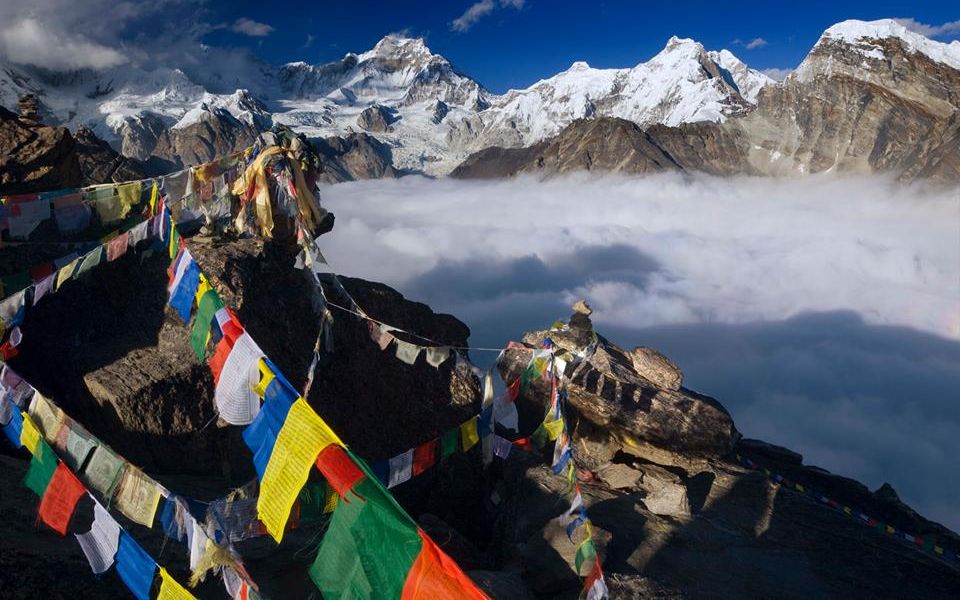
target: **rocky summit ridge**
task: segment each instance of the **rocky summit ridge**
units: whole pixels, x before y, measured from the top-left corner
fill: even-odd
[[[920,177],[954,181],[959,177],[957,80],[960,69],[960,44],[932,41],[892,20],[841,22],[827,29],[795,72],[780,83],[749,67],[728,50],[708,50],[694,40],[673,36],[656,56],[627,69],[596,69],[579,60],[566,70],[521,89],[495,95],[427,46],[424,39],[388,34],[371,49],[326,64],[291,63],[275,67],[254,61],[233,73],[213,74],[158,67],[148,70],[132,65],[103,70],[54,73],[19,64],[0,64],[0,104],[11,109],[21,95],[31,92],[38,98],[43,121],[75,131],[83,125],[124,156],[142,161],[152,173],[208,160],[249,143],[256,133],[281,123],[313,139],[367,135],[370,143],[353,158],[356,173],[339,173],[337,177],[365,177],[411,173],[447,175],[469,158],[458,174],[526,172],[535,168],[521,163],[475,168],[472,164],[511,155],[493,149],[535,148],[584,120],[619,119],[642,129],[661,128],[655,137],[703,149],[673,159],[683,170],[780,176],[815,173],[891,171],[908,179]],[[736,153],[721,164],[699,156],[720,137],[736,145]],[[622,165],[628,173],[646,170],[598,154],[616,149],[590,151],[591,163]],[[583,169],[583,159],[561,161]]]

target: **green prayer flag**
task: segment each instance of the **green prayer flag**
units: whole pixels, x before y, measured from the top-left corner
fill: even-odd
[[[596,552],[592,540],[587,540],[577,548],[575,559],[575,568],[578,575],[581,573],[581,568],[584,563],[588,561],[592,561],[596,556]]]
[[[25,486],[32,490],[38,497],[42,497],[57,468],[57,456],[51,447],[41,438],[37,444],[35,452],[31,460],[29,468],[24,481]]]
[[[301,522],[316,521],[322,518],[329,486],[323,482],[308,482],[299,495],[299,503],[300,511],[299,516]],[[336,493],[336,492],[329,488],[329,493]]]
[[[118,483],[125,464],[124,460],[103,445],[99,445],[94,450],[84,470],[84,479],[90,487],[108,498],[112,496],[114,489]]]
[[[310,576],[324,597],[357,599],[378,598],[400,598],[408,575],[420,552],[422,545],[416,523],[409,517],[363,461],[347,449],[348,455],[366,475],[354,485],[346,498],[341,499],[334,511],[315,560],[309,571]]]
[[[441,460],[455,453],[459,447],[459,427],[456,427],[444,433],[441,438]]]
[[[216,312],[225,306],[216,292],[210,288],[201,298],[191,334],[191,345],[199,361],[203,361],[205,357],[206,347],[213,318]]]

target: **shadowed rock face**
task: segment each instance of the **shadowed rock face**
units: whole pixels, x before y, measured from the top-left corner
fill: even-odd
[[[44,191],[52,189],[77,187],[81,185],[82,177],[74,138],[66,128],[44,126],[34,118],[21,118],[0,106],[0,194],[15,194]],[[27,116],[36,117],[35,110]]]
[[[313,143],[321,160],[322,169],[318,180],[328,183],[398,176],[397,172],[392,165],[392,155],[389,147],[375,138],[365,133],[353,133],[343,137],[334,136],[324,139],[313,140]]]
[[[83,185],[89,185],[103,183],[127,181],[146,178],[147,174],[147,167],[138,160],[125,157],[117,152],[106,142],[98,138],[91,130],[81,126],[76,132],[77,152],[83,176]]]

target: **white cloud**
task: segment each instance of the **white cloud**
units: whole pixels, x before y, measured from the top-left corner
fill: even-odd
[[[769,44],[764,38],[758,37],[753,39],[745,44],[746,49],[750,50],[763,47]]]
[[[960,35],[960,20],[947,22],[937,25],[930,25],[919,22],[912,18],[896,18],[895,20],[908,29],[927,37],[952,37]]]
[[[783,68],[769,68],[765,69],[762,69],[761,72],[771,78],[777,81],[783,81],[789,74],[793,72],[793,69]]]
[[[81,33],[66,34],[48,29],[35,19],[27,18],[10,24],[0,31],[0,54],[13,63],[33,65],[53,70],[68,70],[88,68],[95,69],[102,69],[122,64],[128,60],[120,51],[86,39]]]
[[[263,23],[247,18],[240,18],[235,21],[231,27],[231,31],[253,37],[267,37],[274,29],[271,25]]]
[[[469,6],[464,13],[450,23],[451,29],[460,32],[466,32],[477,22],[482,18],[490,14],[494,11],[498,4],[501,8],[511,7],[518,10],[522,9],[525,4],[525,0],[501,0],[497,3],[493,0],[481,0]]]
[[[960,480],[945,485],[941,474],[952,472],[955,440],[960,434],[960,407],[949,401],[960,382],[960,198],[954,190],[899,186],[886,178],[723,179],[666,175],[646,178],[575,176],[540,182],[523,179],[488,182],[413,179],[342,184],[324,189],[323,203],[338,215],[335,230],[322,238],[325,255],[340,273],[386,282],[412,298],[459,317],[471,326],[473,345],[494,346],[569,315],[569,305],[581,296],[593,304],[598,331],[625,345],[653,345],[684,367],[691,387],[725,402],[745,434],[794,447],[815,463],[876,487],[887,480],[920,511],[960,529]],[[912,442],[897,431],[917,432]]]
[[[303,49],[307,49],[312,46],[315,40],[316,39],[314,35],[308,33],[305,42],[303,46]]]

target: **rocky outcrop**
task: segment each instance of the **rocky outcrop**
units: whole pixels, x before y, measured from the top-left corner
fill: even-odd
[[[389,177],[397,177],[398,173],[392,165],[392,155],[390,147],[366,133],[353,133],[343,137],[335,136],[324,139],[314,140],[313,144],[321,160],[320,181],[328,183]]]
[[[75,140],[66,128],[45,126],[37,120],[38,114],[36,103],[27,97],[20,105],[25,114],[17,115],[0,107],[0,194],[16,194],[43,191],[54,189],[78,187],[82,181]]]
[[[396,120],[394,112],[381,105],[373,105],[362,110],[357,119],[357,125],[367,131],[378,133],[385,133],[392,130],[391,124]]]
[[[90,185],[103,183],[128,181],[147,178],[150,174],[146,165],[135,159],[126,157],[120,154],[107,143],[96,136],[93,131],[85,127],[80,127],[75,134],[77,154],[82,174],[83,185]]]

